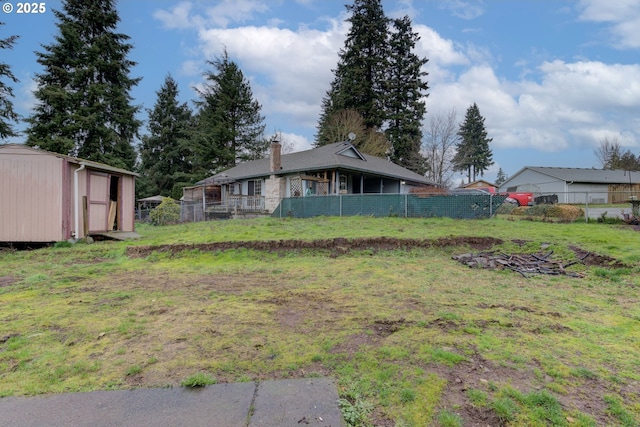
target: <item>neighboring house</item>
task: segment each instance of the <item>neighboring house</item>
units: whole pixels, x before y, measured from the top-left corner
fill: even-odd
[[[34,242],[47,243],[115,231],[134,232],[135,186],[135,173],[103,164],[16,144],[0,145],[0,242]]]
[[[487,181],[483,180],[477,180],[470,183],[466,184],[461,187],[466,188],[477,188],[486,189],[489,191],[488,189],[492,189],[497,191],[497,189],[496,185]]]
[[[335,143],[304,151],[282,155],[280,143],[271,144],[270,157],[243,163],[199,182],[195,186],[184,188],[182,202],[201,204],[204,210],[211,210],[214,205],[225,209],[237,207],[245,211],[272,212],[284,197],[300,197],[348,194],[381,193],[404,194],[417,187],[436,186],[436,184],[422,176],[384,159],[361,153],[358,149],[348,142]]]
[[[633,172],[621,170],[610,170],[581,168],[539,167],[525,166],[501,185],[499,191],[514,192],[524,191],[533,192],[535,196],[557,194],[559,203],[618,203],[627,202],[631,196],[640,197],[640,172]]]

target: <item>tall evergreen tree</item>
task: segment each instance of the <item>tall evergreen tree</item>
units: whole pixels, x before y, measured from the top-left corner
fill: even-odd
[[[469,182],[474,181],[478,175],[482,176],[484,172],[493,164],[492,153],[489,144],[493,138],[487,138],[487,134],[484,123],[485,119],[481,115],[478,107],[475,103],[467,109],[464,122],[459,127],[458,135],[460,139],[456,147],[457,151],[454,157],[453,162],[457,171],[466,172]]]
[[[12,73],[9,65],[0,61],[0,140],[10,137],[18,136],[10,122],[18,122],[19,116],[13,111],[13,104],[11,100],[14,96],[13,91],[11,86],[3,81],[5,78],[14,83],[18,83],[18,79]],[[12,49],[19,36],[14,35],[0,40],[0,49]],[[0,27],[5,24],[0,21]]]
[[[506,182],[508,178],[502,169],[503,168],[499,168],[496,177],[495,185],[499,187],[501,185],[505,182]]]
[[[353,5],[346,5],[347,10],[353,14],[347,20],[351,25],[351,29],[347,36],[344,48],[340,50],[338,65],[334,71],[335,77],[330,91],[328,91],[322,105],[323,110],[319,124],[316,145],[322,145],[336,141],[326,141],[322,138],[323,134],[323,128],[330,119],[331,115],[342,110],[356,110],[363,118],[367,129],[380,129],[386,119],[384,111],[384,91],[385,71],[388,66],[387,44],[388,34],[388,20],[385,16],[380,0],[354,0]]]
[[[127,35],[115,32],[119,20],[115,0],[65,0],[62,11],[54,10],[59,33],[52,44],[43,46],[45,52],[36,52],[38,62],[45,70],[35,76],[38,87],[34,94],[38,102],[32,116],[28,118],[27,145],[40,147],[49,150],[129,169],[134,167],[136,156],[132,141],[138,134],[140,123],[135,116],[139,108],[131,105],[130,90],[139,83],[140,78],[129,78],[129,71],[136,64],[126,58],[132,48]]]
[[[426,172],[425,160],[420,152],[422,136],[422,123],[426,110],[424,98],[429,85],[422,78],[428,74],[421,69],[429,60],[425,58],[420,58],[412,52],[420,38],[418,34],[413,32],[410,18],[407,16],[393,21],[394,30],[391,34],[389,44],[389,65],[386,86],[385,108],[388,122],[386,133],[392,147],[390,160],[395,163],[421,174]]]
[[[173,79],[171,75],[167,75],[163,84],[157,93],[157,99],[153,109],[148,109],[148,128],[149,134],[143,137],[140,147],[140,178],[137,186],[139,197],[157,195],[169,196],[179,199],[181,187],[192,181],[189,175],[192,169],[193,156],[187,141],[190,135],[192,122],[192,112],[186,103],[180,104],[178,100],[179,91],[177,82]]]
[[[264,117],[260,114],[261,105],[255,100],[249,83],[236,63],[230,60],[226,48],[221,57],[207,63],[216,69],[205,73],[206,82],[204,89],[198,91],[201,99],[197,101],[198,108],[196,138],[203,172],[209,174],[232,167],[240,162],[264,157],[270,142],[264,138]]]

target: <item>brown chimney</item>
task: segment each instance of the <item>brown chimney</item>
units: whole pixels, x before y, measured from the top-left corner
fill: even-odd
[[[270,145],[270,172],[273,174],[281,170],[281,149],[282,147],[276,138]]]

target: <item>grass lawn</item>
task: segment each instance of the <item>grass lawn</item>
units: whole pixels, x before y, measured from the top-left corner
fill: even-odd
[[[0,251],[0,396],[23,395],[126,388],[176,386],[197,375],[219,382],[256,381],[269,379],[330,376],[338,379],[341,409],[349,425],[404,426],[508,425],[513,426],[639,426],[640,413],[640,234],[628,225],[585,223],[560,224],[502,219],[474,220],[377,218],[360,217],[320,219],[254,219],[185,224],[163,227],[137,226],[142,239],[128,242],[101,242],[18,252]],[[590,256],[566,269],[578,275],[523,275],[507,270],[472,269],[452,259],[453,255],[490,250],[503,254],[541,253],[566,264]],[[473,246],[482,241],[493,243],[491,248]]]

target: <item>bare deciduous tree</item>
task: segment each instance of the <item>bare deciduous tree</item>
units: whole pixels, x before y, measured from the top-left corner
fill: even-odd
[[[611,169],[614,164],[621,156],[622,152],[622,148],[616,137],[610,138],[606,137],[600,140],[600,146],[594,150],[595,155],[600,162],[602,169]]]
[[[457,132],[456,113],[456,109],[452,109],[446,113],[441,112],[430,115],[430,120],[424,130],[422,149],[423,154],[426,158],[428,169],[426,176],[429,179],[437,183],[445,186],[449,186],[454,175],[452,160],[455,154],[455,146],[458,139]]]
[[[379,157],[386,158],[390,145],[384,134],[371,129],[367,129],[365,122],[360,113],[354,110],[341,110],[331,115],[329,119],[325,130],[328,140],[335,142],[345,141],[349,141],[349,134],[352,133],[356,136],[353,143],[358,149],[364,153]]]

